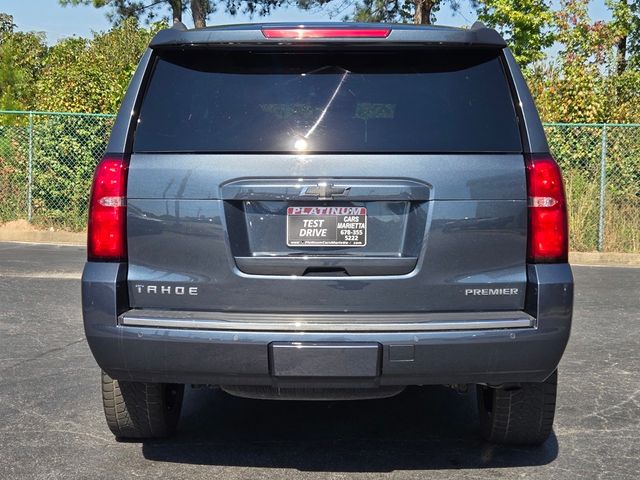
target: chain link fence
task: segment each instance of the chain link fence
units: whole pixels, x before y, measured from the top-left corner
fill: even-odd
[[[105,150],[114,116],[106,114],[84,114],[0,111],[0,223],[24,218],[38,227],[77,231],[85,228],[88,199],[92,174],[96,164]],[[586,124],[546,124],[546,131],[551,149],[563,170],[568,201],[572,250],[583,251],[640,252],[640,125]]]
[[[97,162],[105,150],[114,115],[34,112],[0,112],[0,223],[18,219],[26,219],[37,226],[73,231],[85,229],[89,193],[93,171]]]
[[[640,124],[546,124],[545,128],[550,148],[563,171],[568,204],[570,237],[570,249],[578,251],[640,252]]]

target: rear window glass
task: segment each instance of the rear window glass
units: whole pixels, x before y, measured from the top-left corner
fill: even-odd
[[[279,152],[354,153],[361,152],[513,152],[522,151],[515,112],[504,70],[497,52],[440,50],[405,53],[300,53],[218,52],[211,50],[196,50],[189,52],[165,52],[157,61],[142,103],[134,140],[134,152],[235,152],[258,153]]]

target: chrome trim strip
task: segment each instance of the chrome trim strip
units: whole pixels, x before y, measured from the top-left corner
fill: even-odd
[[[127,326],[207,330],[265,331],[318,332],[403,332],[478,330],[525,328],[534,327],[535,319],[525,313],[521,312],[519,317],[499,318],[503,315],[497,315],[493,318],[470,320],[429,319],[429,315],[422,316],[423,321],[410,320],[406,318],[402,322],[402,317],[415,317],[414,315],[403,315],[396,322],[382,321],[349,321],[339,322],[327,315],[323,322],[316,316],[306,319],[301,316],[299,321],[288,319],[286,315],[280,316],[280,321],[269,320],[265,319],[261,321],[202,318],[202,315],[182,318],[173,318],[162,315],[132,315],[124,314],[120,316],[120,325]],[[395,317],[394,314],[381,317]],[[225,314],[226,318],[234,314]]]
[[[269,275],[295,275],[302,276],[309,267],[318,267],[322,268],[341,267],[352,276],[384,276],[405,274],[411,272],[416,266],[418,260],[417,256],[397,257],[384,256],[386,257],[356,256],[352,257],[301,255],[299,256],[276,256],[234,257],[237,267],[243,272],[248,274]],[[329,273],[323,276],[330,277],[336,275]]]

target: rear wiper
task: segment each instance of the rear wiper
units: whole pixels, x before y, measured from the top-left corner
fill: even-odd
[[[315,74],[321,72],[333,70],[337,73],[350,73],[350,71],[342,67],[335,65],[325,65],[325,66],[317,68],[313,70],[306,72],[305,72],[300,75],[307,76],[305,75]]]

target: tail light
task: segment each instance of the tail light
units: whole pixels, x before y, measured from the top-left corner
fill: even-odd
[[[568,261],[568,232],[566,202],[560,168],[550,155],[531,155],[527,160],[528,204],[529,231],[528,236],[528,263],[563,263]]]
[[[345,28],[341,27],[325,28],[311,28],[297,27],[295,28],[263,28],[262,33],[266,38],[275,39],[289,39],[344,38],[386,38],[392,29],[386,28]]]
[[[126,257],[126,185],[128,165],[125,158],[107,155],[97,166],[94,177],[89,208],[88,231],[88,260],[93,261],[123,261]]]

